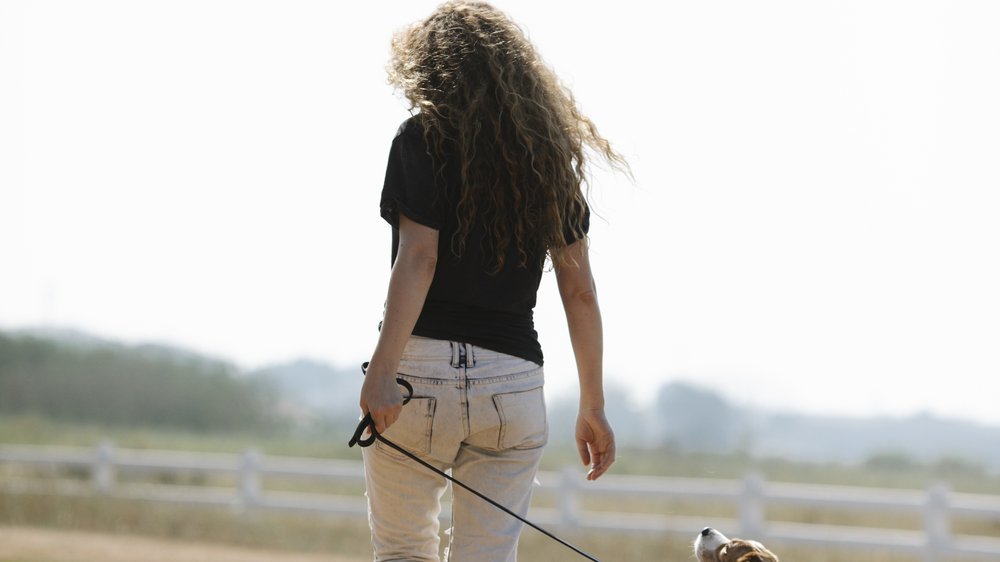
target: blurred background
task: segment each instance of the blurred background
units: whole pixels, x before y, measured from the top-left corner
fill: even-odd
[[[585,486],[574,450],[575,367],[552,273],[544,278],[535,319],[545,353],[551,436],[536,504],[538,516],[607,560],[688,560],[694,535],[706,525],[768,541],[784,560],[1000,560],[1000,291],[1000,166],[1000,34],[1000,6],[990,2],[544,2],[495,0],[524,29],[600,130],[630,161],[636,181],[598,167],[592,170],[592,254],[605,321],[608,409],[621,446],[616,479]],[[361,560],[370,558],[357,451],[345,447],[357,418],[360,367],[374,346],[388,278],[390,231],[376,210],[390,142],[409,105],[385,81],[392,32],[429,14],[438,2],[336,3],[215,0],[163,2],[0,1],[0,560],[114,559],[111,546],[134,545],[124,559]],[[520,553],[525,561],[570,557],[529,530]],[[823,542],[803,524],[836,525]],[[828,496],[872,500],[829,506]],[[41,541],[58,546],[55,553],[31,550]]]

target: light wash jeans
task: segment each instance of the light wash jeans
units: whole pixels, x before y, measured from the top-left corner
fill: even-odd
[[[413,336],[407,343],[399,368],[399,376],[414,386],[413,398],[383,436],[442,470],[452,469],[452,476],[522,516],[527,513],[535,475],[548,434],[543,393],[543,369],[534,362],[468,344]],[[378,441],[374,446],[363,449],[370,525],[376,561],[440,561],[439,514],[447,480]],[[453,488],[452,527],[445,560],[451,562],[515,562],[518,538],[524,524],[458,486]]]

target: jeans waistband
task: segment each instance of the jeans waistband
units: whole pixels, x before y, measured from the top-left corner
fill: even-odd
[[[464,366],[471,367],[476,365],[480,360],[490,360],[508,358],[513,358],[513,356],[500,352],[463,342],[436,339],[419,336],[411,336],[404,349],[404,357],[413,360],[430,360],[447,361],[454,367]]]

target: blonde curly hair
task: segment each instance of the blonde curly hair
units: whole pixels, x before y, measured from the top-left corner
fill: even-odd
[[[458,229],[451,241],[452,252],[460,256],[477,217],[486,227],[495,260],[493,272],[501,270],[512,245],[516,248],[520,267],[527,267],[532,256],[548,256],[558,265],[566,263],[567,232],[572,231],[572,241],[586,238],[583,225],[586,203],[582,187],[587,181],[585,145],[615,168],[629,172],[627,163],[598,132],[594,124],[580,112],[572,94],[542,60],[522,30],[501,11],[482,1],[450,1],[439,6],[429,17],[397,33],[392,39],[392,56],[388,67],[389,83],[401,90],[417,113],[429,146],[434,152],[438,178],[442,177],[446,152],[456,159],[461,182],[457,207]]]

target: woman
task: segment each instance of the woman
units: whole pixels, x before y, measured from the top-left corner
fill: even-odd
[[[543,356],[531,318],[546,256],[553,262],[579,372],[580,404],[575,438],[590,481],[599,478],[615,460],[615,438],[604,413],[601,319],[586,247],[589,213],[581,187],[585,179],[585,144],[621,170],[628,168],[540,59],[519,28],[498,10],[483,2],[449,2],[393,39],[390,78],[419,112],[403,123],[392,144],[381,200],[381,215],[393,226],[392,267],[383,322],[359,400],[363,413],[371,413],[377,432],[516,512],[527,512],[533,480],[548,434],[543,397]],[[446,480],[380,443],[363,451],[375,560],[439,560],[438,517]],[[521,523],[462,489],[454,489],[451,537],[445,557],[459,562],[515,560]],[[397,375],[413,385],[413,398],[404,408]]]

